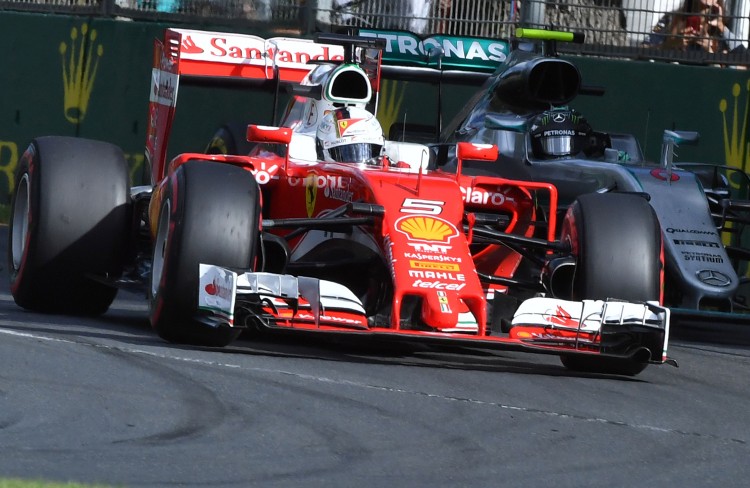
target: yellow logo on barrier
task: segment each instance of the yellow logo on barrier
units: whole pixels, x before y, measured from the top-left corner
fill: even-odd
[[[12,194],[14,190],[15,180],[14,175],[18,160],[18,147],[16,143],[11,141],[0,141],[0,173],[5,176],[7,181],[8,195]]]
[[[729,103],[727,99],[721,99],[719,105],[719,109],[723,116],[723,124],[724,144],[726,164],[747,171],[750,154],[748,154],[747,127],[748,108],[750,101],[750,97],[745,96],[744,112],[742,112],[739,106],[739,100],[741,92],[741,87],[738,82],[732,86],[733,107],[730,121],[727,120],[727,111]],[[748,80],[746,89],[750,93],[750,80]]]
[[[392,80],[381,80],[380,93],[377,117],[384,130],[387,138],[391,126],[398,121],[399,114],[404,98],[406,89],[408,82],[399,83]]]
[[[740,83],[735,83],[732,87],[732,107],[731,114],[727,113],[730,102],[724,98],[719,101],[719,110],[722,114],[725,160],[725,164],[747,172],[750,168],[750,149],[747,134],[748,115],[750,114],[750,79],[746,83],[746,95],[744,99],[744,111],[741,107],[740,95],[742,91]],[[727,245],[737,244],[736,240],[743,237],[730,234],[724,234],[721,240]],[[730,184],[735,188],[739,188],[739,183],[730,180]],[[750,277],[750,267],[748,267],[744,274]],[[728,222],[727,227],[732,228],[734,223]],[[728,114],[732,119],[727,119]]]
[[[103,46],[96,43],[97,31],[93,29],[89,30],[88,24],[83,23],[80,27],[80,31],[75,27],[71,28],[70,43],[61,42],[59,49],[62,60],[62,70],[64,93],[64,116],[70,122],[76,124],[82,122],[87,110],[96,75],[99,60],[103,53]]]

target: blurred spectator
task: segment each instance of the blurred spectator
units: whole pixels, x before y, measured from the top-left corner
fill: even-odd
[[[317,6],[330,11],[330,23],[334,25],[353,25],[372,28],[409,31],[421,34],[426,33],[432,4],[435,0],[328,0],[324,2],[319,1]]]
[[[687,51],[692,50],[700,50],[711,53],[726,52],[739,52],[747,50],[745,44],[733,34],[727,25],[724,15],[724,0],[685,0],[680,8],[663,16],[654,28],[652,33],[645,43],[645,46]]]
[[[266,22],[272,20],[272,5],[271,0],[255,0],[252,2],[255,10],[255,14],[254,19]]]

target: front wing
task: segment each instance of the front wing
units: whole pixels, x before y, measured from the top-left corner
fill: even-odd
[[[384,338],[396,338],[436,343],[448,343],[459,346],[526,351],[553,354],[574,354],[629,358],[637,357],[651,363],[663,363],[668,361],[667,351],[671,310],[654,303],[637,303],[614,300],[586,300],[579,302],[540,297],[524,300],[515,312],[507,333],[493,333],[485,336],[459,329],[454,332],[416,330],[403,326],[396,328],[379,325],[370,321],[358,297],[345,286],[330,281],[270,273],[239,272],[217,266],[201,264],[198,300],[198,319],[210,327],[238,327],[259,326],[271,329],[363,335],[369,334]]]

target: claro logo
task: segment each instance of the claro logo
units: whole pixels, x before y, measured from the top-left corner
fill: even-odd
[[[499,206],[503,205],[506,201],[513,201],[513,199],[508,197],[502,193],[489,191],[479,188],[467,188],[461,187],[460,189],[465,202],[471,204],[492,205]]]

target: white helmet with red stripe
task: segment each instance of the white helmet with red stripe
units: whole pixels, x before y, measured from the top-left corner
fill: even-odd
[[[381,155],[385,141],[382,128],[374,115],[364,109],[354,106],[335,109],[324,116],[317,129],[316,136],[316,141],[318,156],[320,160],[332,162],[359,163],[378,164],[376,158]]]

